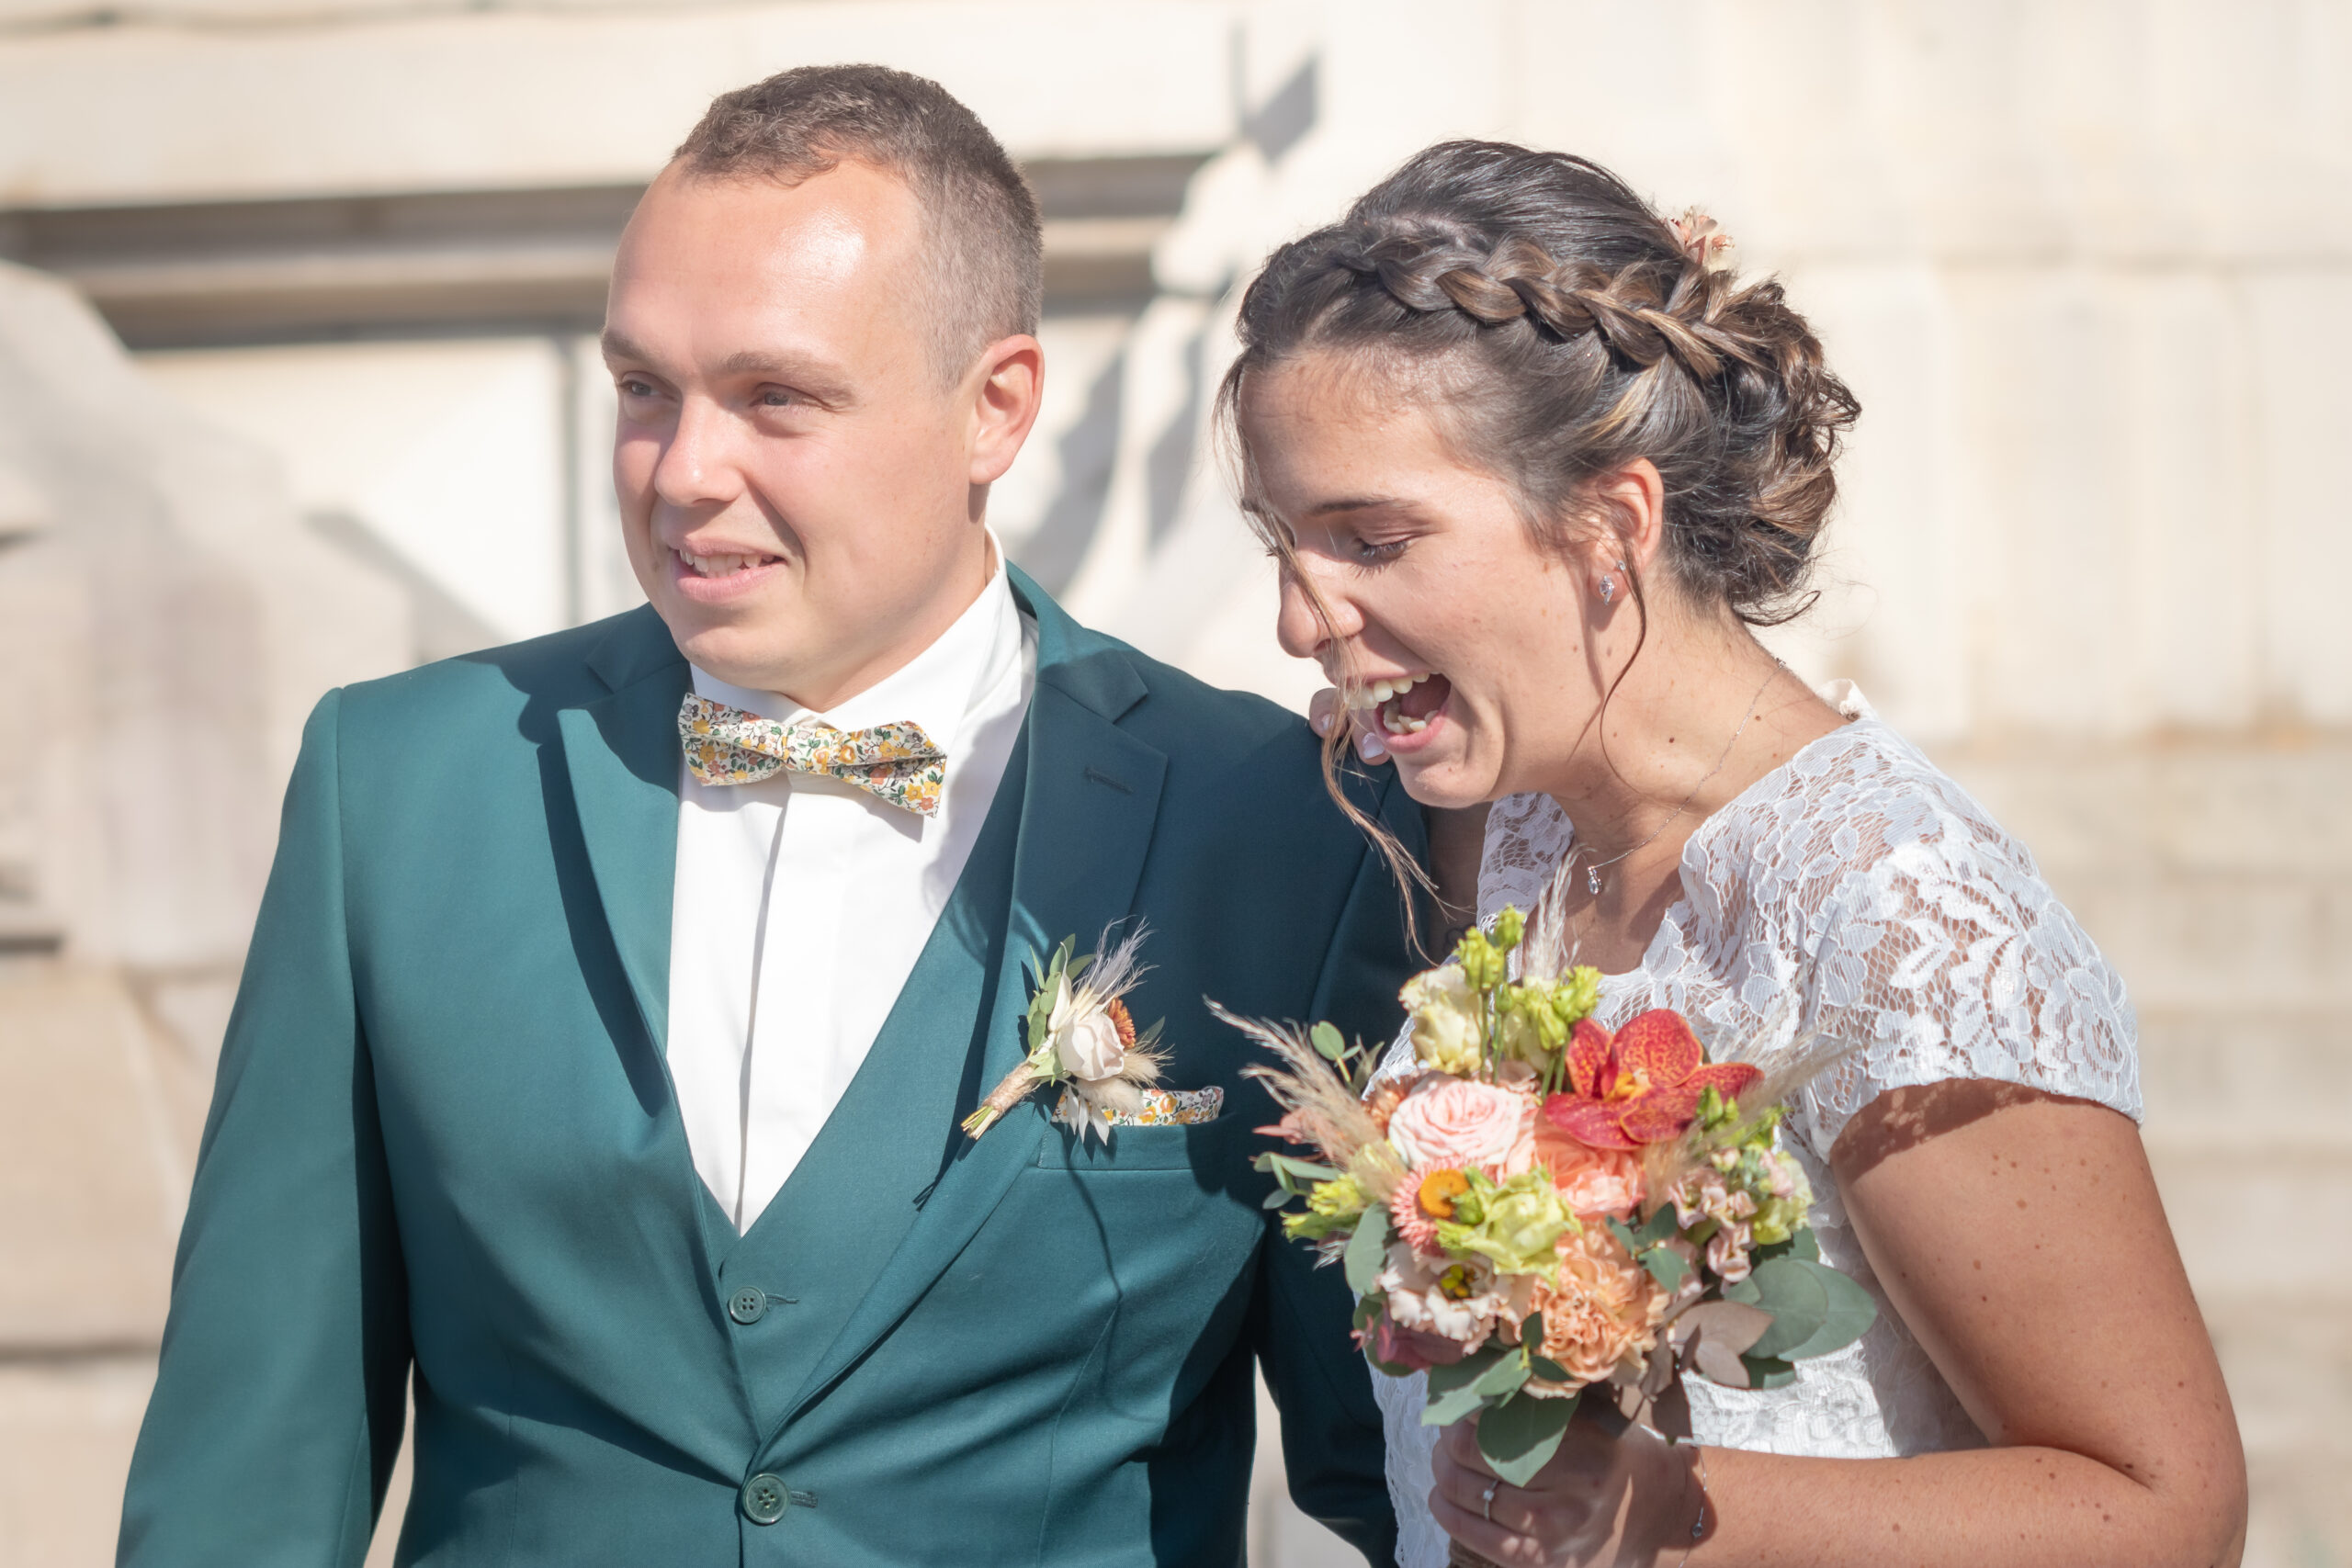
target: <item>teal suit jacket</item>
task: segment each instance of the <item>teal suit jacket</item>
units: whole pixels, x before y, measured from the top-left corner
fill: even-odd
[[[1213,690],[1069,621],[1031,581],[1015,580],[1039,632],[1036,693],[1004,783],[953,897],[864,1066],[807,1156],[748,1235],[736,1236],[693,1169],[663,1058],[684,659],[650,611],[330,694],[310,721],[204,1134],[155,1385],[129,1480],[119,1561],[142,1568],[359,1564],[381,1505],[413,1371],[414,1478],[398,1561],[442,1565],[1239,1564],[1258,1361],[1278,1402],[1294,1497],[1379,1563],[1394,1559],[1380,1426],[1340,1281],[1280,1237],[1250,1163],[1270,1108],[1242,1070],[1253,1054],[1203,1002],[1388,1036],[1408,964],[1397,887],[1324,795],[1315,745],[1298,719],[1258,699]],[[1023,959],[1137,914],[1151,923],[1136,1016],[1166,1020],[1170,1087],[1223,1086],[1226,1113],[1204,1127],[1132,1127],[1083,1147],[1035,1099],[975,1144],[956,1122],[1023,1054]],[[1412,842],[1419,818],[1394,785],[1362,787]]]

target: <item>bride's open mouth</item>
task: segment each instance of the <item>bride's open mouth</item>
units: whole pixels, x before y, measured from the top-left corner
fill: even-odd
[[[1433,671],[1374,681],[1356,694],[1352,705],[1375,711],[1380,727],[1392,742],[1409,749],[1435,724],[1441,722],[1452,688],[1447,678]]]

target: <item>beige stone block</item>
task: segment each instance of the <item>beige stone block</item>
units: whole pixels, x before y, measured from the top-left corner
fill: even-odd
[[[155,1048],[129,993],[113,978],[94,973],[39,971],[0,980],[0,1351],[66,1352],[153,1347],[160,1334],[168,1294],[171,1258],[193,1165],[186,1097],[175,1099],[157,1063]]]
[[[1972,566],[1979,555],[1953,498],[1955,459],[1947,386],[1951,367],[1949,307],[1941,281],[1930,267],[1913,265],[1817,265],[1792,269],[1788,285],[1824,343],[1828,362],[1860,399],[1864,412],[1838,470],[1839,501],[1817,553],[1820,602],[1802,618],[1767,637],[1808,679],[1849,676],[1858,682],[1879,712],[1906,735],[1927,744],[1965,733],[1970,716],[1968,679]]]
[[[1207,150],[1233,136],[1232,6],[1180,0],[1018,0],[981,6],[947,0],[821,1],[713,7],[451,12],[439,6],[387,6],[315,26],[306,12],[266,25],[198,29],[139,25],[28,30],[0,49],[0,188],[19,203],[64,204],[315,193],[627,183],[653,174],[715,94],[796,64],[878,59],[939,79],[966,99],[1020,155]]]
[[[113,1562],[128,1465],[155,1370],[153,1358],[133,1355],[88,1360],[0,1362],[0,1568],[102,1568]]]
[[[2257,998],[2223,1010],[2139,1009],[2140,1056],[2148,1141],[2169,1147],[2225,1149],[2256,1158],[2280,1148],[2335,1148],[2352,1159],[2352,1123],[2336,1095],[2314,1087],[2335,1084],[2352,1067],[2352,1009],[2308,1011],[2265,1008]]]
[[[2252,343],[2253,392],[2244,414],[2256,454],[2245,479],[2260,506],[2260,549],[2245,560],[2222,563],[2222,571],[2256,578],[2263,590],[2260,652],[2263,706],[2281,720],[2339,725],[2352,719],[2352,614],[2346,614],[2343,584],[2352,580],[2352,527],[2346,526],[2347,494],[2341,456],[2346,430],[2352,429],[2352,391],[2339,369],[2352,353],[2352,296],[2345,288],[2344,266],[2265,269],[2242,283]]]
[[[2352,1146],[2278,1146],[2213,1151],[2153,1147],[2150,1157],[2190,1278],[2211,1311],[2222,1302],[2250,1301],[2278,1319],[2310,1313],[2331,1316],[2330,1303],[2352,1303],[2352,1266],[2337,1249],[2314,1241],[2312,1216],[2345,1212],[2352,1203]],[[2337,1353],[2352,1354],[2352,1328],[2335,1330]],[[2341,1412],[2352,1417],[2352,1403]]]
[[[2322,879],[2352,874],[2352,816],[2343,806],[2352,795],[2352,744],[2341,737],[2285,735],[2095,749],[2043,743],[1938,750],[1938,761],[2007,829],[2024,839],[2061,895],[2110,870],[2137,868],[2190,873],[2249,873]]]

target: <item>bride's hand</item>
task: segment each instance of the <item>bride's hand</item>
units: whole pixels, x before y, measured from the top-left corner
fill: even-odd
[[[1580,1568],[1602,1563],[1613,1568],[1644,1568],[1661,1562],[1670,1568],[1692,1540],[1692,1525],[1704,1504],[1689,1450],[1679,1450],[1646,1429],[1578,1415],[1552,1461],[1522,1489],[1498,1479],[1477,1450],[1475,1418],[1447,1427],[1437,1444],[1430,1504],[1437,1522],[1453,1539],[1506,1568]]]
[[[1385,739],[1376,727],[1370,724],[1370,710],[1349,710],[1346,716],[1357,755],[1369,764],[1386,761],[1388,753]],[[1337,689],[1327,687],[1317,692],[1310,700],[1308,716],[1310,727],[1318,737],[1329,737],[1335,716],[1341,712]]]

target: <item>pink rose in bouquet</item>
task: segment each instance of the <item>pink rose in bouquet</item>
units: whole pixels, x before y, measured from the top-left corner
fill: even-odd
[[[1528,1094],[1433,1072],[1426,1075],[1408,1091],[1390,1115],[1386,1133],[1411,1168],[1501,1167],[1534,1132],[1535,1104]]]

